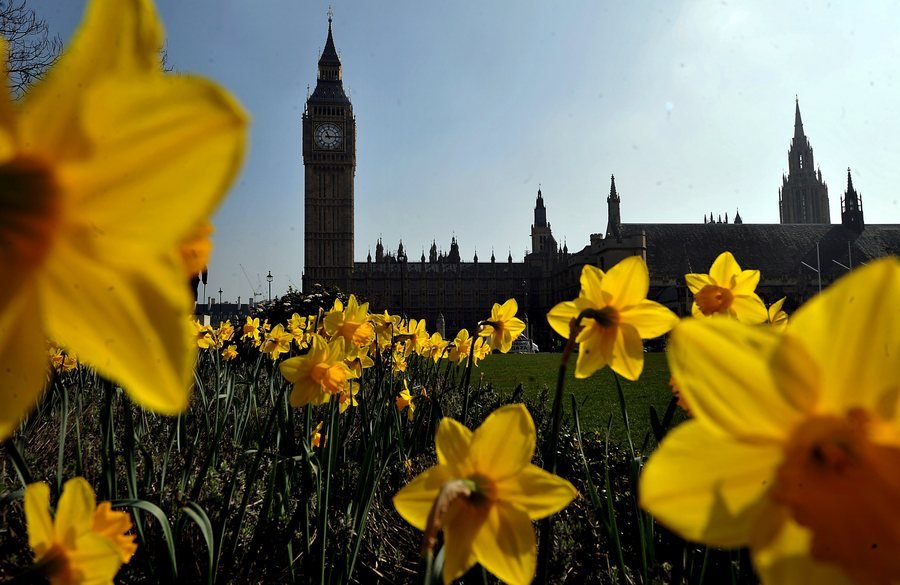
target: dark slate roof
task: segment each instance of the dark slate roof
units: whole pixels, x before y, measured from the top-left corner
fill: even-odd
[[[318,80],[317,84],[310,98],[310,101],[324,102],[336,104],[350,104],[350,100],[345,93],[341,81],[334,81]]]
[[[647,259],[651,277],[655,279],[681,279],[685,273],[706,273],[717,256],[724,251],[731,251],[743,269],[761,269],[763,279],[790,278],[802,272],[815,273],[801,266],[801,260],[816,268],[816,245],[818,241],[822,274],[830,279],[847,271],[833,261],[846,265],[852,262],[852,266],[888,255],[900,255],[900,225],[867,225],[860,236],[841,225],[813,224],[623,224],[624,235],[639,235],[643,230],[647,239]]]
[[[332,33],[331,24],[329,21],[329,26],[327,38],[325,46],[319,60],[319,66],[335,66],[340,65],[340,60],[334,43]]]

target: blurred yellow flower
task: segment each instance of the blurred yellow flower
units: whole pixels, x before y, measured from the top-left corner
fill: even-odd
[[[230,361],[234,359],[238,356],[237,347],[234,343],[225,348],[222,352],[222,356],[226,361]]]
[[[490,335],[490,344],[492,349],[498,350],[502,353],[507,353],[511,348],[513,341],[519,337],[525,329],[525,323],[516,317],[518,307],[516,299],[510,299],[501,305],[497,303],[493,305],[491,316],[479,334],[486,337]]]
[[[395,373],[401,373],[406,371],[408,364],[405,355],[405,349],[403,343],[396,343],[393,349],[392,356],[392,371]]]
[[[578,493],[570,483],[531,464],[536,442],[534,422],[523,404],[503,406],[488,416],[480,427],[473,432],[450,418],[442,418],[436,436],[437,464],[415,478],[394,496],[394,506],[402,517],[419,530],[426,531],[426,539],[433,540],[438,529],[443,528],[445,559],[443,573],[444,582],[449,583],[463,575],[476,562],[505,582],[515,584],[532,582],[536,566],[536,542],[532,521],[551,515],[565,508]]]
[[[649,459],[640,481],[640,504],[664,524],[686,538],[719,547],[749,546],[755,567],[763,583],[893,583],[900,575],[900,429],[896,399],[900,388],[900,260],[888,257],[856,270],[797,310],[783,333],[726,319],[684,321],[674,330],[669,347],[670,366],[695,417],[672,430]]]
[[[570,334],[570,323],[584,311],[592,312],[581,321],[582,328],[576,339],[579,349],[575,373],[575,378],[586,378],[607,364],[614,371],[629,380],[637,380],[643,370],[644,358],[642,339],[650,339],[665,334],[678,322],[678,317],[663,305],[646,299],[649,288],[649,276],[646,264],[640,256],[632,256],[622,260],[605,273],[594,266],[584,265],[580,278],[581,290],[578,299],[557,304],[548,314],[548,321],[556,332],[567,339]]]
[[[307,326],[308,322],[306,317],[301,316],[294,312],[288,322],[288,329],[292,335],[295,343],[299,349],[305,349],[308,345],[308,339]]]
[[[139,405],[168,415],[183,411],[188,403],[196,350],[187,320],[193,305],[178,247],[215,209],[236,174],[244,151],[246,116],[230,96],[214,84],[186,75],[165,75],[159,63],[162,29],[150,0],[94,0],[89,2],[83,23],[56,65],[16,104],[5,91],[0,99],[0,275],[7,284],[0,296],[0,439],[7,437],[36,402],[46,378],[45,336],[72,350],[104,376],[120,384]],[[6,42],[0,39],[0,54],[6,54]]]
[[[348,386],[348,389],[340,393],[339,398],[339,412],[343,413],[350,407],[356,407],[358,404],[356,397],[359,392],[359,384],[355,384],[351,382]]]
[[[348,342],[358,347],[367,346],[374,337],[374,328],[368,320],[368,302],[358,306],[356,296],[351,294],[345,308],[340,300],[336,299],[332,310],[324,318],[325,331],[331,336],[341,336]]]
[[[323,421],[320,421],[313,430],[311,442],[311,446],[314,448],[323,447],[327,445],[327,435],[323,436],[321,433],[323,425]]]
[[[768,321],[777,331],[783,331],[787,326],[789,318],[787,313],[782,308],[787,297],[784,297],[774,303],[769,307],[767,312],[768,316]]]
[[[406,357],[414,353],[421,355],[425,352],[429,338],[426,328],[426,324],[424,319],[419,320],[411,319],[407,327],[402,332],[406,344],[405,351]]]
[[[290,332],[286,332],[281,324],[277,324],[267,335],[260,348],[260,352],[269,354],[272,360],[276,360],[283,353],[290,352],[291,343],[294,338]]]
[[[50,489],[44,482],[27,485],[24,498],[29,545],[35,553],[35,561],[47,564],[49,581],[54,585],[68,585],[78,583],[111,583],[122,564],[129,562],[137,548],[133,535],[127,534],[132,527],[129,513],[112,510],[109,501],[96,505],[94,491],[83,478],[77,477],[66,482],[56,510],[55,520],[49,515]]]
[[[492,350],[492,346],[483,338],[476,338],[473,356],[473,365],[477,366],[477,364],[491,354]]]
[[[306,355],[290,358],[278,364],[280,371],[284,378],[293,384],[293,390],[290,399],[292,406],[299,407],[308,404],[324,404],[334,395],[349,391],[350,381],[358,376],[343,362],[346,354],[345,342],[341,337],[330,342],[318,335],[314,335],[311,340],[309,351]]]
[[[728,316],[749,324],[757,324],[767,321],[767,313],[765,305],[754,292],[761,276],[759,270],[742,270],[730,252],[724,252],[716,258],[708,274],[685,274],[686,283],[694,296],[692,313],[695,317]]]
[[[75,370],[78,366],[78,357],[74,354],[67,354],[64,359],[63,364],[63,371],[68,372]]]
[[[377,344],[380,350],[384,350],[391,346],[393,340],[393,336],[400,333],[400,329],[402,320],[400,316],[396,315],[390,315],[386,310],[383,315],[372,315],[371,317],[375,327]]]
[[[195,227],[186,239],[182,241],[179,249],[187,277],[194,277],[199,273],[205,270],[208,264],[211,254],[213,246],[211,236],[214,230],[212,224],[208,221],[203,221],[199,226]]]

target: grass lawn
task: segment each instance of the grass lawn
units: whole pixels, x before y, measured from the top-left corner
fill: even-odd
[[[565,420],[572,421],[571,394],[575,395],[578,404],[583,433],[599,432],[604,436],[611,417],[611,437],[624,445],[627,439],[612,371],[606,367],[587,379],[574,379],[575,355],[568,366],[563,403]],[[479,364],[472,376],[483,375],[483,384],[491,383],[500,394],[510,394],[521,382],[527,396],[535,396],[544,387],[549,388],[551,405],[561,353],[538,353],[534,354],[494,354]],[[651,433],[651,445],[653,445],[649,410],[652,405],[662,419],[672,395],[668,384],[670,376],[664,352],[646,353],[643,373],[637,383],[620,379],[625,396],[633,440],[636,448],[640,448],[647,433]],[[679,408],[674,419],[679,422],[685,416]]]

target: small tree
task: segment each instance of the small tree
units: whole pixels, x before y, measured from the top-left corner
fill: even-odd
[[[26,0],[0,0],[0,33],[8,42],[6,61],[9,89],[14,96],[21,96],[30,84],[39,79],[58,59],[62,49],[62,43],[58,36],[51,36],[48,24],[26,5]]]

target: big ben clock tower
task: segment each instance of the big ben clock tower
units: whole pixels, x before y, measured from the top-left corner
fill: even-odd
[[[351,103],[343,89],[341,63],[332,38],[332,19],[329,14],[327,41],[318,63],[318,77],[315,89],[308,99],[302,119],[302,130],[305,194],[304,199],[305,235],[303,289],[308,292],[314,283],[339,286],[343,291],[348,291],[354,264],[354,183],[356,160],[355,122]]]

